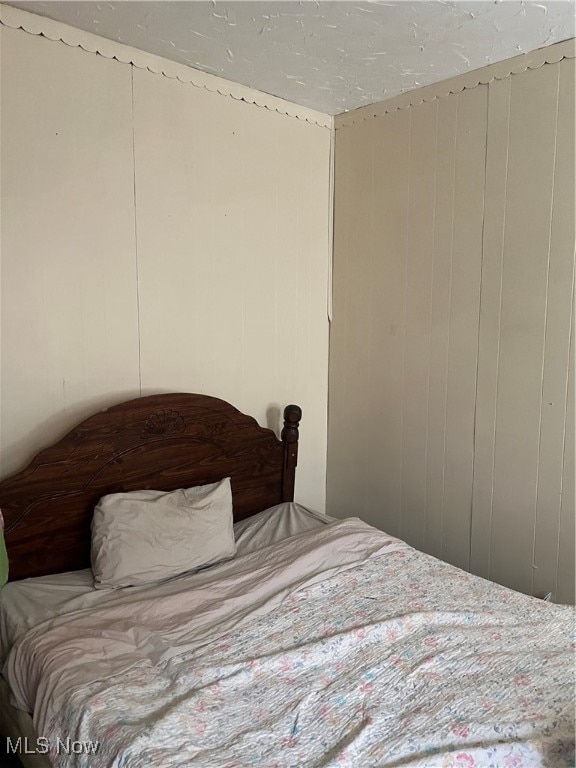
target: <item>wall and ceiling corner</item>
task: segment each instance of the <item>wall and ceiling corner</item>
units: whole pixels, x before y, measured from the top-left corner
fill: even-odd
[[[8,475],[94,410],[140,394],[178,390],[219,395],[264,424],[279,429],[281,409],[288,401],[303,406],[302,440],[296,494],[312,506],[324,509],[327,425],[329,229],[330,205],[329,172],[332,117],[13,8],[0,5],[2,84],[2,171],[1,288],[2,292],[1,475]]]
[[[575,36],[575,12],[571,0],[516,0],[512,2],[479,1],[474,3],[439,0],[401,0],[397,2],[323,2],[300,2],[296,0],[216,0],[196,0],[185,2],[136,2],[84,0],[4,0],[11,5],[184,64],[330,114],[337,114],[388,99],[410,90],[444,80]]]
[[[322,510],[326,489],[330,514],[358,514],[433,554],[527,592],[553,592],[556,600],[573,601],[574,559],[573,350],[573,105],[574,43],[563,43],[334,118],[32,14],[0,5],[2,57],[2,364],[1,473],[5,475],[94,409],[137,394],[177,388],[220,395],[274,427],[287,399],[301,403],[304,414],[297,497]],[[326,484],[328,334],[331,306],[329,470]],[[334,228],[334,293],[330,291],[332,224]]]
[[[574,358],[573,345],[575,218],[574,40],[336,118],[334,289],[330,352],[327,513],[341,516],[352,507],[371,522],[423,550],[506,585],[535,595],[551,592],[558,602],[574,602]]]

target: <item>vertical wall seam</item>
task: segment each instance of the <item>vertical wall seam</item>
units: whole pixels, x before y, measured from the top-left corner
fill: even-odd
[[[246,286],[245,282],[246,274],[246,270],[241,269],[240,302],[240,320],[242,371],[242,381],[244,385],[246,371],[245,367],[246,361]],[[278,269],[279,249],[275,248],[273,257],[274,277],[274,351],[273,355],[274,377],[278,375],[278,347],[277,343],[278,331],[278,296],[279,292],[278,279],[279,270]],[[278,215],[279,207],[279,192],[277,183],[274,188],[274,216],[277,229],[280,219]],[[242,390],[242,399],[246,396],[243,385]],[[298,298],[296,295],[295,305],[297,306]],[[296,294],[298,293],[299,285],[296,289]],[[248,279],[252,280],[251,274]],[[300,215],[298,211],[296,215]]]
[[[548,302],[550,267],[552,235],[555,177],[557,148],[558,121],[560,97],[560,69],[556,67],[557,80],[554,143],[552,159],[552,179],[549,212],[548,243],[547,255],[546,286],[544,304],[544,329],[542,347],[541,380],[538,434],[537,460],[534,496],[534,515],[531,572],[531,594],[534,594],[534,577],[537,566],[535,562],[536,550],[536,541],[540,469],[541,446],[543,411],[545,367],[548,324]]]
[[[131,80],[131,100],[132,122],[132,145],[133,167],[133,194],[134,216],[135,257],[136,283],[136,296],[138,347],[138,361],[139,391],[141,397],[142,395],[142,377],[141,332],[140,309],[140,295],[138,237],[137,214],[137,195],[136,172],[135,130],[135,111],[134,88],[134,65],[130,64]]]
[[[241,378],[240,395],[242,403],[247,396],[246,377],[246,363],[247,359],[246,346],[246,282],[247,270],[242,269],[240,280],[240,318],[241,322],[240,341],[241,354],[240,371]],[[277,272],[276,268],[278,256],[278,249],[274,249],[275,253],[274,258],[274,267],[275,271],[274,280],[274,289],[275,293],[274,306],[274,341],[276,342],[277,335],[278,321],[277,278]],[[278,187],[276,183],[274,187],[274,220],[278,227]],[[277,344],[274,342],[274,377],[278,369],[277,364],[277,357],[278,353]],[[240,125],[245,131],[246,119],[246,115],[243,111]],[[241,162],[245,173],[249,170],[246,166],[246,160],[244,156]],[[217,290],[212,287],[213,295],[217,294]],[[298,209],[295,215],[299,215]],[[217,285],[216,281],[213,286]]]
[[[430,402],[430,384],[432,361],[432,333],[435,267],[436,215],[437,189],[438,161],[438,137],[439,115],[439,103],[436,99],[436,123],[435,146],[434,183],[433,205],[432,216],[432,269],[430,285],[429,337],[426,403],[425,459],[424,462],[424,531],[423,536],[424,546],[427,542],[428,496],[428,466],[429,444],[429,424]]]
[[[404,302],[403,325],[402,361],[401,370],[401,392],[400,415],[400,489],[399,520],[398,531],[401,536],[403,512],[403,478],[404,464],[403,459],[404,437],[404,396],[405,374],[406,348],[407,307],[408,299],[408,252],[410,217],[411,172],[411,167],[412,119],[412,112],[410,109],[408,124],[408,173],[407,196],[404,253]]]
[[[329,189],[328,212],[329,239],[328,246],[328,289],[327,304],[328,327],[327,373],[326,390],[327,394],[326,403],[326,461],[325,484],[325,509],[327,509],[328,501],[328,456],[330,443],[331,379],[332,347],[333,325],[334,266],[335,250],[335,204],[336,133],[333,120],[330,130],[329,171]]]
[[[474,492],[476,476],[476,459],[477,437],[478,407],[479,364],[480,354],[480,344],[482,320],[482,304],[485,270],[486,198],[488,158],[488,135],[490,106],[489,91],[489,86],[486,86],[486,118],[485,141],[485,160],[483,186],[481,243],[478,315],[475,389],[472,446],[472,470],[469,518],[469,540],[468,563],[469,571],[472,560],[473,530],[474,508]]]
[[[343,301],[344,305],[341,312],[342,322],[343,346],[345,351],[346,359],[349,359],[350,314],[349,309],[350,304],[349,285],[348,277],[350,273],[350,223],[351,219],[350,212],[350,196],[352,185],[351,174],[349,169],[350,161],[350,150],[351,144],[350,135],[350,131],[343,133],[346,140],[345,148],[347,167],[347,172],[345,178],[345,214],[346,220],[344,244],[343,271]],[[343,396],[345,402],[349,402],[350,382],[349,376],[345,374],[344,379]],[[342,146],[342,138],[340,138],[340,146]]]
[[[506,221],[507,192],[508,186],[510,138],[510,123],[512,95],[511,90],[512,80],[508,79],[508,86],[507,136],[506,141],[506,163],[504,179],[504,196],[505,206],[502,224],[499,299],[499,305],[497,323],[496,377],[496,387],[494,407],[494,415],[492,441],[492,462],[490,492],[490,505],[488,547],[488,564],[487,575],[489,579],[491,568],[491,550],[494,504],[494,493],[496,458],[496,440],[500,379],[499,374],[501,339],[501,327],[503,292],[505,251]]]
[[[572,289],[569,338],[567,374],[566,379],[565,412],[563,436],[562,465],[562,471],[560,481],[560,510],[562,510],[564,471],[566,447],[566,441],[568,433],[566,426],[568,410],[568,400],[570,393],[569,383],[570,381],[570,350],[572,349],[573,341],[575,306],[575,293],[576,275],[573,268],[572,277]],[[556,574],[554,588],[554,596],[558,593],[559,570],[560,560],[559,555],[557,559]],[[559,553],[560,547],[562,514],[560,514],[558,529],[556,552]]]
[[[373,292],[371,286],[368,295],[368,316],[369,322],[368,326],[367,353],[367,371],[369,379],[372,379],[373,360],[372,357],[372,346],[374,323],[374,311]],[[369,274],[373,275],[375,271],[376,250],[374,247],[374,233],[375,205],[370,205],[370,212],[369,231],[370,229],[368,262],[369,266]],[[373,197],[375,186],[375,159],[376,135],[377,125],[376,121],[372,121],[371,126],[370,145],[371,143],[371,166],[370,171],[369,188]],[[367,474],[368,463],[365,459],[362,463],[363,478],[362,476],[362,508],[365,515],[367,511],[367,498],[368,472]],[[366,449],[366,444],[364,443],[364,452]]]
[[[328,212],[328,275],[327,298],[327,311],[328,321],[331,322],[333,314],[333,278],[334,256],[334,238],[335,216],[335,130],[333,126],[330,130],[329,161],[329,189]]]
[[[456,187],[457,155],[460,96],[457,96],[454,130],[453,151],[453,167],[452,190],[450,247],[450,268],[448,286],[448,334],[446,356],[446,374],[444,398],[444,428],[443,433],[442,456],[441,511],[441,532],[440,555],[444,550],[444,515],[446,460],[446,454],[448,407],[449,375],[450,363],[451,331],[452,305],[452,293],[454,258],[454,230]]]

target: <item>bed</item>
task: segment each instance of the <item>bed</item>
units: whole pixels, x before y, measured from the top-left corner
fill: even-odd
[[[301,410],[292,404],[285,409],[281,439],[221,399],[189,394],[165,394],[135,399],[94,415],[32,461],[28,468],[0,484],[11,580],[1,593],[0,638],[4,658],[0,724],[10,750],[17,743],[25,766],[148,768],[352,766],[566,766],[574,764],[574,609],[530,598],[460,571],[354,518],[335,520],[293,503]],[[168,492],[220,483],[230,477],[234,519],[235,554],[211,565],[159,581],[115,589],[96,589],[91,563],[91,520],[101,497],[156,489]]]

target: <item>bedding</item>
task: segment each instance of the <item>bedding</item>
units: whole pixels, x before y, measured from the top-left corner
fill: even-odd
[[[95,592],[92,572],[89,568],[84,570],[27,579],[6,584],[0,592],[0,649],[2,661],[4,661],[14,642],[28,630],[48,619],[67,612],[69,603]]]
[[[263,511],[234,525],[234,531],[238,555],[245,555],[257,550],[270,546],[292,536],[310,531],[336,521],[335,519],[293,502],[285,502]]]
[[[106,601],[106,591],[94,589],[94,580],[91,568],[78,571],[68,572],[10,582],[0,591],[0,662],[4,662],[10,649],[17,639],[28,630],[48,619],[80,609],[88,609]],[[285,538],[328,524],[332,518],[292,502],[286,502],[272,507],[235,524],[233,528],[237,557],[264,548]]]
[[[573,760],[573,647],[574,615],[572,609],[532,599],[485,581],[421,553],[355,519],[319,521],[312,529],[277,540],[195,575],[147,587],[105,592],[106,600],[95,609],[80,608],[49,619],[19,637],[3,670],[21,708],[33,709],[37,731],[50,739],[55,766],[158,768],[192,767],[299,766],[568,766]],[[55,753],[57,737],[100,742],[94,755]]]
[[[92,521],[91,560],[95,589],[126,587],[154,582],[207,566],[232,557],[235,553],[232,499],[230,478],[226,478],[217,483],[167,492],[147,490],[105,495],[96,505]]]

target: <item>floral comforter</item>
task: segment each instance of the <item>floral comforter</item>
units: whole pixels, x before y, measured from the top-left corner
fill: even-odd
[[[281,603],[223,632],[221,627],[210,642],[152,665],[134,665],[104,680],[95,679],[68,689],[42,727],[52,746],[51,758],[56,766],[81,768],[280,768],[442,766],[511,768],[574,765],[574,615],[572,609],[537,600],[494,585],[401,544],[373,549],[370,556],[286,592]],[[76,741],[98,741],[94,755],[57,753],[56,740],[65,736]],[[270,547],[269,557],[275,561],[283,543]],[[316,534],[324,541],[333,525]]]

